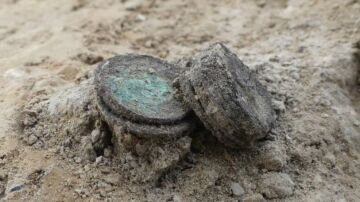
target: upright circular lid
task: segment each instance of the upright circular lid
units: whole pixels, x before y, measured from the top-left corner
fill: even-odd
[[[179,69],[172,65],[164,61],[150,56],[140,55],[119,55],[107,60],[98,66],[95,75],[95,83],[98,95],[102,98],[103,102],[115,113],[127,119],[137,122],[165,124],[178,122],[184,118],[190,110],[174,98],[174,91],[172,87],[172,80],[177,76]]]
[[[218,139],[218,140],[231,147],[250,147],[255,140],[265,136],[270,130],[275,119],[274,111],[271,104],[270,94],[266,91],[265,87],[258,82],[255,75],[251,72],[247,66],[243,64],[239,58],[222,44],[217,43],[195,55],[188,63],[190,69],[178,79],[180,90],[184,94],[184,99],[204,124]]]

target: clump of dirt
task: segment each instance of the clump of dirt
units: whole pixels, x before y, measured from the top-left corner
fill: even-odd
[[[269,198],[281,198],[293,195],[293,187],[282,192],[288,185],[281,182],[292,182],[291,178],[282,172],[287,163],[286,149],[281,141],[273,142],[277,137],[273,135],[267,140],[261,140],[260,145],[264,145],[249,151],[240,152],[231,150],[227,151],[224,146],[213,138],[209,132],[201,128],[189,137],[174,138],[166,140],[162,138],[144,139],[129,134],[117,128],[116,133],[122,132],[114,136],[113,132],[101,118],[98,111],[93,79],[91,78],[77,85],[60,90],[53,94],[36,96],[24,106],[20,123],[23,129],[21,138],[28,144],[38,149],[56,148],[56,153],[71,162],[81,164],[89,170],[88,163],[103,164],[110,168],[115,169],[114,173],[119,173],[119,178],[128,183],[130,187],[136,187],[139,183],[146,187],[183,190],[189,197],[194,194],[199,196],[216,187],[216,183],[227,183],[230,177],[225,173],[221,174],[223,169],[231,169],[234,165],[232,158],[240,154],[243,163],[244,175],[250,178],[256,176],[259,169],[273,171],[275,175],[268,175],[265,179],[259,178],[260,182],[264,181]],[[272,185],[265,184],[279,178],[278,188],[271,189]],[[203,172],[202,167],[207,165],[207,161],[212,165]],[[281,127],[277,126],[274,130],[281,132]],[[80,192],[81,197],[87,194]],[[202,165],[193,170],[198,164]],[[223,187],[225,193],[228,189]],[[286,179],[280,178],[285,175]],[[199,159],[206,162],[199,162]],[[279,172],[280,177],[275,172]],[[215,161],[218,165],[214,166]]]
[[[53,94],[47,95],[36,96],[32,99],[24,106],[19,124],[23,131],[21,137],[25,143],[39,149],[44,148],[56,147],[61,154],[66,150],[74,150],[78,152],[82,151],[85,157],[84,160],[88,160],[95,161],[96,156],[104,154],[104,150],[111,146],[111,136],[106,124],[101,121],[97,108],[95,100],[95,93],[93,84],[93,79],[83,80],[79,85],[77,85],[60,90]],[[91,148],[86,147],[90,144]],[[80,148],[78,145],[82,145]]]
[[[21,137],[25,143],[32,146],[37,149],[44,149],[53,147],[57,148],[57,153],[78,163],[84,162],[85,163],[99,161],[98,157],[116,161],[121,165],[119,172],[123,173],[125,178],[130,181],[139,182],[147,182],[156,183],[159,178],[166,172],[173,167],[189,153],[191,140],[189,137],[175,138],[164,140],[160,138],[144,139],[129,134],[124,130],[116,129],[116,136],[100,116],[98,111],[93,78],[81,82],[79,85],[61,90],[54,94],[46,96],[36,96],[24,107],[19,124],[23,130]],[[116,155],[112,155],[114,150]]]

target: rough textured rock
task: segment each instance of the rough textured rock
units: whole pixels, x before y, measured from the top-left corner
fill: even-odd
[[[261,193],[265,195],[265,197],[269,199],[280,198],[284,198],[293,195],[294,189],[294,183],[288,175],[284,173],[279,173],[271,172],[263,175],[259,184],[259,188],[258,188]]]
[[[159,178],[174,168],[190,151],[191,138],[187,137],[183,137],[176,140],[174,139],[169,140],[159,139],[140,139],[135,137],[135,136],[123,133],[123,135],[114,137],[113,142],[116,149],[116,158],[119,162],[121,166],[121,170],[124,175],[128,177],[131,182],[142,183],[149,183],[154,184],[158,182]]]
[[[93,162],[95,161],[97,156],[94,147],[92,145],[91,141],[89,137],[83,137],[83,138],[81,142],[81,151],[82,157],[84,160],[88,160]]]
[[[271,129],[275,119],[274,111],[272,107],[270,95],[266,90],[264,86],[258,82],[254,73],[233,53],[221,43],[216,43],[204,50],[194,56],[189,62],[190,69],[183,74],[177,81],[185,100],[191,107],[207,128],[211,130],[216,137],[227,146],[236,147],[249,147],[253,146],[254,141],[265,136]]]
[[[66,153],[71,156],[69,149],[72,148],[82,154],[76,159],[84,160],[95,161],[97,155],[102,154],[104,150],[110,143],[109,131],[101,124],[101,120],[98,112],[96,108],[95,92],[92,78],[78,85],[59,90],[58,92],[48,97],[36,97],[29,102],[22,112],[22,122],[24,133],[23,138],[31,145],[36,148],[49,147],[56,147],[60,153]]]
[[[231,191],[233,195],[238,197],[244,195],[245,192],[241,185],[238,183],[233,183],[235,182],[231,183],[230,187],[231,189]]]
[[[260,148],[259,154],[255,160],[255,161],[259,168],[265,169],[269,171],[280,171],[286,164],[286,158],[287,158],[285,150],[283,145],[277,143],[273,141],[269,143]]]

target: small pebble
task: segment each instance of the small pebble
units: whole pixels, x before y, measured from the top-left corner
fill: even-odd
[[[15,186],[10,189],[10,192],[13,192],[21,190],[21,189],[26,185],[23,184]]]
[[[153,42],[150,40],[149,40],[145,42],[145,46],[146,48],[150,48],[153,47]]]
[[[333,153],[329,152],[324,155],[323,160],[325,163],[326,164],[329,166],[331,166],[331,167],[336,165],[336,158]]]
[[[144,145],[140,143],[138,143],[137,145],[136,143],[135,150],[137,155],[142,156],[146,154],[147,152],[147,147]]]
[[[354,121],[353,125],[357,127],[359,127],[360,126],[360,122],[358,121]]]
[[[290,75],[291,77],[297,81],[301,78],[300,77],[299,73],[295,72],[292,72]]]
[[[75,157],[74,160],[76,163],[81,163],[81,158],[79,157]]]
[[[146,16],[142,15],[143,14],[138,14],[136,17],[136,21],[141,22],[146,20]]]
[[[104,151],[104,157],[109,158],[111,156],[112,152],[111,148],[105,148]]]
[[[91,133],[91,139],[92,143],[96,143],[100,138],[100,130],[98,129],[94,129]]]
[[[233,196],[242,196],[245,192],[241,185],[238,183],[233,183],[235,182],[231,183],[231,189]]]
[[[33,143],[34,148],[39,149],[44,147],[44,145],[43,141],[36,141],[34,145]]]
[[[284,112],[286,109],[285,105],[283,101],[275,100],[273,100],[274,109],[279,112]]]
[[[256,159],[256,163],[260,168],[265,169],[271,171],[278,171],[282,169],[285,166],[286,162],[286,154],[281,148],[281,146],[274,144],[266,144],[262,149]]]
[[[133,11],[139,9],[141,7],[142,3],[142,1],[140,0],[129,0],[131,1],[127,1],[124,6],[125,6],[125,9],[129,11]]]
[[[320,116],[323,118],[329,118],[329,115],[325,113],[324,113]]]
[[[288,174],[284,173],[270,172],[271,173],[267,173],[262,176],[262,180],[258,185],[259,191],[261,191],[264,196],[269,199],[281,198],[285,198],[289,196],[293,195],[294,187],[295,185]]]
[[[89,164],[88,164],[84,166],[84,171],[86,172],[90,171],[91,168]]]
[[[103,158],[104,157],[100,156],[96,158],[95,163],[98,164],[102,162]]]
[[[27,142],[29,145],[33,145],[38,139],[35,135],[30,135]]]

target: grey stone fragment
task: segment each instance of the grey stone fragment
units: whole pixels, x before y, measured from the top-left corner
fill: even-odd
[[[272,142],[265,145],[261,148],[260,149],[259,153],[255,160],[256,164],[259,168],[268,170],[269,171],[280,171],[286,164],[286,158],[287,158],[285,150],[283,146],[273,142]]]
[[[100,130],[98,129],[94,129],[91,133],[91,137],[92,143],[93,143],[97,142],[100,138]]]
[[[14,192],[19,191],[26,186],[24,184],[20,184],[20,185],[13,186],[10,190],[10,192]]]
[[[98,164],[102,162],[103,158],[104,157],[100,156],[96,158],[95,163]]]
[[[29,145],[33,145],[35,143],[37,143],[35,142],[39,139],[34,135],[30,135],[27,142]]]
[[[279,112],[284,112],[286,111],[286,107],[283,101],[277,100],[275,100],[273,101],[274,109]]]
[[[104,149],[104,157],[109,158],[111,156],[112,152],[111,148],[108,147]]]
[[[84,137],[81,141],[81,149],[83,157],[82,158],[86,160],[93,161],[97,160],[96,159],[96,153],[92,145],[90,137]]]
[[[124,4],[125,9],[130,11],[134,11],[140,8],[143,2],[142,0],[133,0],[129,1],[125,1],[127,2]]]
[[[288,175],[284,173],[280,173],[270,172],[272,173],[267,173],[262,176],[258,186],[260,191],[265,197],[269,199],[280,198],[285,198],[290,196],[293,195],[294,187],[294,183]]]
[[[221,43],[217,43],[195,55],[187,64],[191,68],[181,75],[174,86],[179,86],[180,94],[183,94],[185,102],[194,110],[196,114],[208,129],[224,144],[231,147],[251,147],[256,140],[265,136],[271,129],[275,118],[275,114],[271,104],[270,94],[266,90],[264,86],[260,84],[255,75],[247,66],[243,64],[239,58]]]
[[[238,183],[233,182],[232,184],[231,182],[230,188],[231,186],[231,191],[234,196],[242,196],[245,192],[242,186]]]

